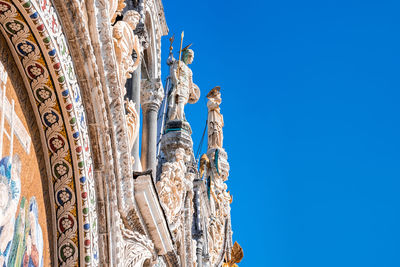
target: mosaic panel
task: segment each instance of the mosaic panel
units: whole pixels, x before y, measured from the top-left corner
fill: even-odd
[[[52,181],[57,230],[57,250],[56,265],[74,266],[84,262],[88,265],[97,265],[97,247],[95,199],[91,159],[84,110],[81,102],[80,95],[67,45],[54,9],[48,1],[31,2],[27,1],[0,1],[0,21],[2,34],[7,38],[21,71],[24,75],[26,84],[30,86],[30,92],[43,128],[44,138],[47,144]]]

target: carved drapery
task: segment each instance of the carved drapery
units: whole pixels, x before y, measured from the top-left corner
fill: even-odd
[[[190,49],[186,49],[182,51],[183,57],[188,58],[184,61],[176,60],[173,64],[170,70],[170,75],[172,83],[172,88],[171,93],[169,97],[168,106],[169,111],[168,116],[168,120],[186,120],[184,112],[184,106],[188,103],[193,104],[197,102],[200,97],[200,90],[197,85],[193,81],[193,75],[191,70],[188,66],[188,64],[191,64],[194,56],[194,51]]]
[[[122,96],[125,96],[126,92],[125,85],[127,79],[131,77],[131,73],[136,70],[140,62],[140,47],[138,38],[134,35],[133,31],[135,30],[140,18],[139,13],[133,10],[130,10],[125,13],[122,21],[118,21],[113,27],[113,37],[115,53],[116,57],[116,61],[118,72],[120,87],[122,91]],[[135,56],[135,62],[132,56],[133,52]]]
[[[223,142],[223,133],[222,128],[224,124],[223,117],[220,111],[221,97],[220,88],[221,87],[217,86],[210,91],[207,95],[208,100],[207,104],[208,112],[208,118],[207,122],[208,126],[208,148],[222,148]]]
[[[126,100],[126,119],[128,132],[129,150],[133,150],[132,149],[137,138],[138,138],[140,124],[139,126],[139,116],[137,112],[136,111],[135,103],[131,100]],[[132,164],[133,164],[135,160],[132,156]]]

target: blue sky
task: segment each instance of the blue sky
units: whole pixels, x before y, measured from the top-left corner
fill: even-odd
[[[313,1],[309,0],[251,1],[191,1],[163,1],[170,33],[175,33],[177,37],[185,30],[184,44],[193,43],[195,57],[192,66],[195,83],[201,88],[202,96],[197,104],[187,105],[185,110],[194,132],[192,136],[197,150],[207,115],[205,95],[214,85],[220,85],[223,101],[221,108],[225,118],[224,147],[228,153],[231,170],[228,185],[234,198],[232,205],[232,218],[234,237],[244,248],[245,257],[239,266],[304,267],[400,267],[400,126],[399,122],[400,106],[400,34],[400,1]],[[168,71],[165,62],[168,52],[168,37],[163,38],[163,77]],[[178,51],[179,39],[174,46]]]

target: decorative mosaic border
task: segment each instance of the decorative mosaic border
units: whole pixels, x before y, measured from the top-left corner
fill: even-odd
[[[80,90],[77,84],[72,61],[68,51],[68,47],[55,11],[50,2],[41,0],[34,3],[23,0],[14,1],[8,0],[0,0],[0,21],[1,29],[10,46],[15,52],[14,57],[24,73],[21,73],[31,90],[32,103],[36,104],[38,114],[42,123],[42,128],[47,144],[55,203],[53,203],[55,211],[57,230],[55,237],[57,241],[57,250],[54,265],[61,266],[98,265],[97,228],[96,222],[95,195],[91,157],[84,110],[80,96]]]

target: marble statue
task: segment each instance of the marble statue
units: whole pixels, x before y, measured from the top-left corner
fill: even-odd
[[[172,68],[171,66],[170,75],[173,86],[171,93],[169,97],[169,109],[168,120],[185,120],[184,107],[187,103],[193,104],[197,102],[200,97],[200,91],[197,85],[193,83],[193,75],[191,69],[187,66],[193,62],[194,54],[194,50],[186,48],[182,52],[182,61],[178,60],[174,61]]]
[[[208,113],[208,148],[222,148],[223,140],[223,135],[222,128],[224,124],[223,120],[223,116],[220,112],[221,97],[220,88],[219,86],[216,86],[206,95],[209,100],[207,103]]]
[[[140,15],[137,11],[129,10],[124,15],[123,20],[116,23],[113,28],[113,36],[114,46],[116,57],[116,62],[118,67],[118,71],[120,86],[123,91],[122,95],[126,94],[125,84],[127,79],[131,77],[131,73],[136,70],[140,62],[140,47],[138,38],[133,33],[140,19]],[[136,59],[134,62],[131,55],[134,51],[136,54]]]

